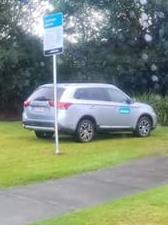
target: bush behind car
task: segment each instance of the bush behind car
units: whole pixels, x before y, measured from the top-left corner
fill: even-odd
[[[159,124],[163,126],[168,126],[168,96],[164,97],[159,96],[161,95],[149,94],[144,94],[140,96],[137,96],[137,99],[141,101],[145,102],[151,105],[154,109],[157,115],[158,121]]]

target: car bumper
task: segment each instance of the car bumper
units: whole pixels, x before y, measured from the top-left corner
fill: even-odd
[[[46,131],[50,131],[54,132],[55,130],[55,126],[53,122],[47,122],[43,123],[45,122],[25,121],[27,122],[23,122],[23,127],[26,129],[33,130],[44,131],[48,132]],[[62,133],[73,133],[75,132],[71,129],[64,127],[59,124],[58,125],[58,131]]]
[[[30,121],[23,121],[23,127],[27,129],[33,130],[37,130],[50,131],[54,131],[54,123],[50,122],[46,122]]]

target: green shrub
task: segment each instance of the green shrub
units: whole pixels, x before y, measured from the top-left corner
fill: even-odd
[[[168,96],[166,97],[162,97],[158,95],[149,94],[145,94],[141,96],[138,96],[137,98],[139,101],[147,103],[151,105],[154,109],[157,115],[158,119],[158,123],[163,126],[168,126]]]

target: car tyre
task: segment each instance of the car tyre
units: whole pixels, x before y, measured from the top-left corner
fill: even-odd
[[[92,141],[95,135],[95,123],[90,119],[85,118],[87,119],[82,119],[79,123],[76,130],[76,137],[78,141],[82,143],[86,143]]]
[[[37,138],[43,139],[47,139],[52,138],[54,133],[52,132],[39,131],[35,131],[35,134]]]
[[[140,118],[137,123],[136,128],[134,132],[134,135],[138,137],[145,137],[149,136],[152,129],[152,123],[151,119],[147,116],[144,116],[140,117]]]

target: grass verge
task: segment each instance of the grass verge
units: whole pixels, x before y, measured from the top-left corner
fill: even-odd
[[[43,222],[32,224],[35,225],[93,225],[167,225],[168,221],[168,197],[167,199],[168,193],[168,186],[166,186],[161,188],[151,191],[136,195],[137,196],[126,198],[128,199],[119,200],[115,202],[103,205],[92,209],[84,210],[84,211],[67,215],[54,220],[54,219]]]
[[[155,130],[149,138],[135,138],[131,135],[107,135],[98,137],[97,140],[87,144],[82,144],[74,142],[72,138],[60,138],[60,148],[63,154],[57,157],[54,152],[54,140],[38,140],[32,132],[23,129],[20,122],[0,122],[0,129],[1,138],[0,145],[0,188],[5,188],[35,182],[40,182],[46,180],[59,178],[75,174],[98,169],[126,162],[126,161],[152,155],[168,155],[168,127],[160,127]]]

